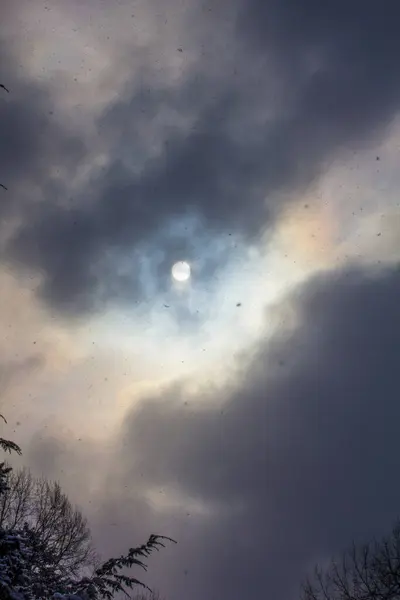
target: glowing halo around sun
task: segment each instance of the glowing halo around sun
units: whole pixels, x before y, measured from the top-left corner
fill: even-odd
[[[180,282],[185,282],[189,280],[191,276],[191,270],[190,266],[187,262],[183,261],[179,261],[174,264],[171,271],[172,277],[175,281]]]

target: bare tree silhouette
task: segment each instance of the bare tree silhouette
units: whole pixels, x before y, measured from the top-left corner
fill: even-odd
[[[60,549],[64,552],[64,558],[68,556],[70,548],[68,540],[72,533],[64,526],[65,522],[86,534],[86,522],[78,511],[74,511],[58,484],[50,484],[44,480],[35,480],[27,470],[19,472],[14,480],[12,467],[0,462],[0,499],[4,496],[15,499],[16,503],[11,511],[6,507],[5,514],[8,510],[9,527],[5,526],[6,516],[0,526],[0,600],[42,600],[47,597],[56,600],[111,600],[122,595],[131,596],[130,592],[140,588],[149,592],[152,600],[159,599],[149,587],[139,579],[127,573],[127,569],[139,567],[147,572],[147,559],[156,551],[165,547],[165,542],[176,542],[172,538],[152,534],[145,543],[140,546],[130,548],[126,554],[111,558],[96,566],[90,575],[74,574],[73,556],[70,571],[61,568]],[[19,445],[0,437],[0,446],[4,451],[21,453]],[[31,489],[37,490],[39,497],[32,502]],[[19,491],[13,496],[13,485]],[[23,521],[23,527],[16,524]],[[0,418],[7,422],[1,413]]]
[[[302,588],[302,600],[394,600],[400,598],[400,522],[397,522],[389,535],[379,540],[374,540],[364,545],[356,546],[355,544],[338,559],[333,559],[325,569],[317,566],[312,577],[307,579]]]
[[[0,527],[7,531],[21,528],[27,523],[39,542],[37,550],[38,555],[32,554],[32,561],[41,560],[39,548],[45,550],[48,555],[52,557],[53,568],[59,568],[65,575],[76,576],[86,567],[94,567],[97,563],[97,557],[92,546],[90,530],[87,521],[78,508],[73,507],[66,494],[62,492],[60,485],[56,482],[49,482],[42,478],[34,478],[28,469],[24,468],[18,471],[11,471],[6,479],[7,488],[0,498]]]

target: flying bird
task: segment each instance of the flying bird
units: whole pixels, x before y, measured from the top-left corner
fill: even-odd
[[[171,306],[164,304],[165,309],[166,308],[169,308]]]
[[[1,84],[0,83],[0,88],[4,89],[8,94],[9,92],[9,91],[6,87],[5,85]]]
[[[0,187],[7,191],[8,189],[6,186],[0,183]]]

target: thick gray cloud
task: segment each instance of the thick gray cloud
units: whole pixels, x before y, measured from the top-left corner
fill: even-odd
[[[50,186],[43,171],[40,177],[46,200],[28,211],[27,221],[8,248],[8,257],[44,274],[43,293],[47,301],[62,309],[74,312],[93,308],[105,298],[122,296],[127,293],[138,296],[142,290],[136,262],[126,281],[118,276],[114,262],[107,263],[109,254],[136,247],[143,252],[143,244],[150,241],[153,253],[163,249],[165,229],[171,221],[195,214],[204,230],[214,235],[227,230],[253,237],[279,214],[283,191],[289,193],[305,187],[323,170],[334,153],[344,148],[357,148],[360,143],[373,142],[398,110],[400,95],[400,80],[396,62],[400,45],[399,37],[400,13],[397,2],[389,0],[382,9],[374,1],[349,3],[328,1],[322,5],[313,0],[298,3],[293,0],[259,2],[238,3],[237,55],[230,70],[222,60],[218,77],[209,75],[205,58],[200,57],[192,72],[177,86],[168,85],[143,69],[143,89],[129,91],[102,115],[98,122],[98,131],[112,148],[112,163],[80,193],[72,211],[57,201],[69,195],[67,185]],[[148,125],[167,107],[179,114],[194,114],[194,123],[189,130],[182,131],[164,122],[161,154],[151,157],[139,126]],[[26,138],[24,163],[28,171],[29,159],[37,166],[38,139],[54,140],[54,132],[37,130],[39,107],[32,106],[27,94],[24,132]],[[83,156],[65,132],[65,153],[76,166]],[[22,129],[13,136],[12,117],[4,119],[6,136],[19,149]],[[184,250],[190,251],[190,234],[185,239]],[[34,119],[28,116],[36,110]],[[225,15],[220,11],[217,20]]]
[[[138,407],[125,422],[122,443],[123,452],[118,461],[122,482],[139,481],[156,489],[177,489],[212,506],[224,507],[215,518],[187,517],[192,523],[194,544],[183,543],[182,555],[173,558],[177,572],[172,592],[200,599],[210,592],[217,597],[236,598],[264,595],[280,600],[295,597],[298,583],[315,560],[324,559],[348,545],[353,537],[359,539],[383,532],[399,513],[400,487],[396,477],[400,464],[399,420],[400,314],[397,301],[400,291],[400,270],[372,272],[351,269],[334,276],[321,276],[295,294],[291,301],[298,311],[299,325],[294,331],[261,345],[255,356],[242,370],[238,385],[227,390],[205,390],[203,401],[215,399],[213,403],[202,406],[178,387],[174,387],[159,400],[150,398]],[[182,578],[184,568],[189,573]]]
[[[81,139],[69,132],[62,126],[57,117],[57,112],[47,86],[41,82],[26,77],[14,57],[9,54],[7,46],[0,38],[0,51],[2,55],[2,70],[0,80],[11,90],[8,94],[0,89],[0,121],[1,125],[0,148],[0,179],[8,188],[9,194],[2,194],[1,213],[11,204],[21,203],[21,182],[27,182],[29,187],[42,186],[44,195],[54,193],[48,167],[56,165],[68,169],[76,166],[84,155],[84,145]],[[28,198],[27,205],[36,198],[31,188]],[[16,186],[20,194],[14,194]]]
[[[374,0],[348,2],[331,0],[322,4],[312,0],[299,3],[294,0],[271,0],[265,3],[258,0],[251,0],[245,3],[239,24],[247,33],[248,44],[262,52],[267,52],[283,72],[288,82],[292,82],[293,101],[300,120],[326,129],[329,139],[336,143],[341,137],[343,141],[359,134],[373,135],[375,127],[388,121],[398,109],[400,86],[396,58],[399,47],[400,8],[396,0],[389,0],[382,9]]]

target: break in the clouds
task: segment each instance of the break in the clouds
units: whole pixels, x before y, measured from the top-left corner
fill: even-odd
[[[296,2],[292,0],[259,2],[224,4],[217,9],[193,4],[186,23],[193,29],[193,44],[170,46],[171,60],[178,56],[183,65],[179,78],[162,69],[162,47],[155,42],[153,51],[147,54],[135,46],[133,24],[131,45],[126,44],[124,67],[136,50],[143,59],[129,78],[129,68],[116,97],[96,110],[90,133],[69,119],[50,106],[64,80],[36,82],[16,69],[17,62],[7,69],[14,93],[1,103],[2,121],[1,155],[7,158],[3,177],[16,204],[25,196],[21,221],[5,249],[8,259],[43,276],[42,294],[50,304],[72,313],[95,308],[111,297],[142,298],[144,289],[140,277],[140,253],[151,257],[156,271],[163,262],[162,252],[169,267],[171,257],[165,238],[172,222],[197,219],[197,230],[216,239],[222,232],[255,238],[278,219],[284,202],[294,201],[340,152],[359,149],[363,144],[376,143],[397,111],[400,99],[398,68],[400,9],[394,0],[381,7],[375,2]],[[119,256],[138,249],[126,278],[118,275]],[[182,255],[192,252],[194,232],[189,231],[182,238]],[[76,172],[86,161],[91,174],[77,183]],[[93,168],[95,149],[104,157],[102,167]],[[22,170],[27,174],[26,190],[21,190],[17,180]],[[175,19],[171,3],[171,14],[166,11],[166,21]],[[210,41],[210,32],[218,38],[218,42]]]

